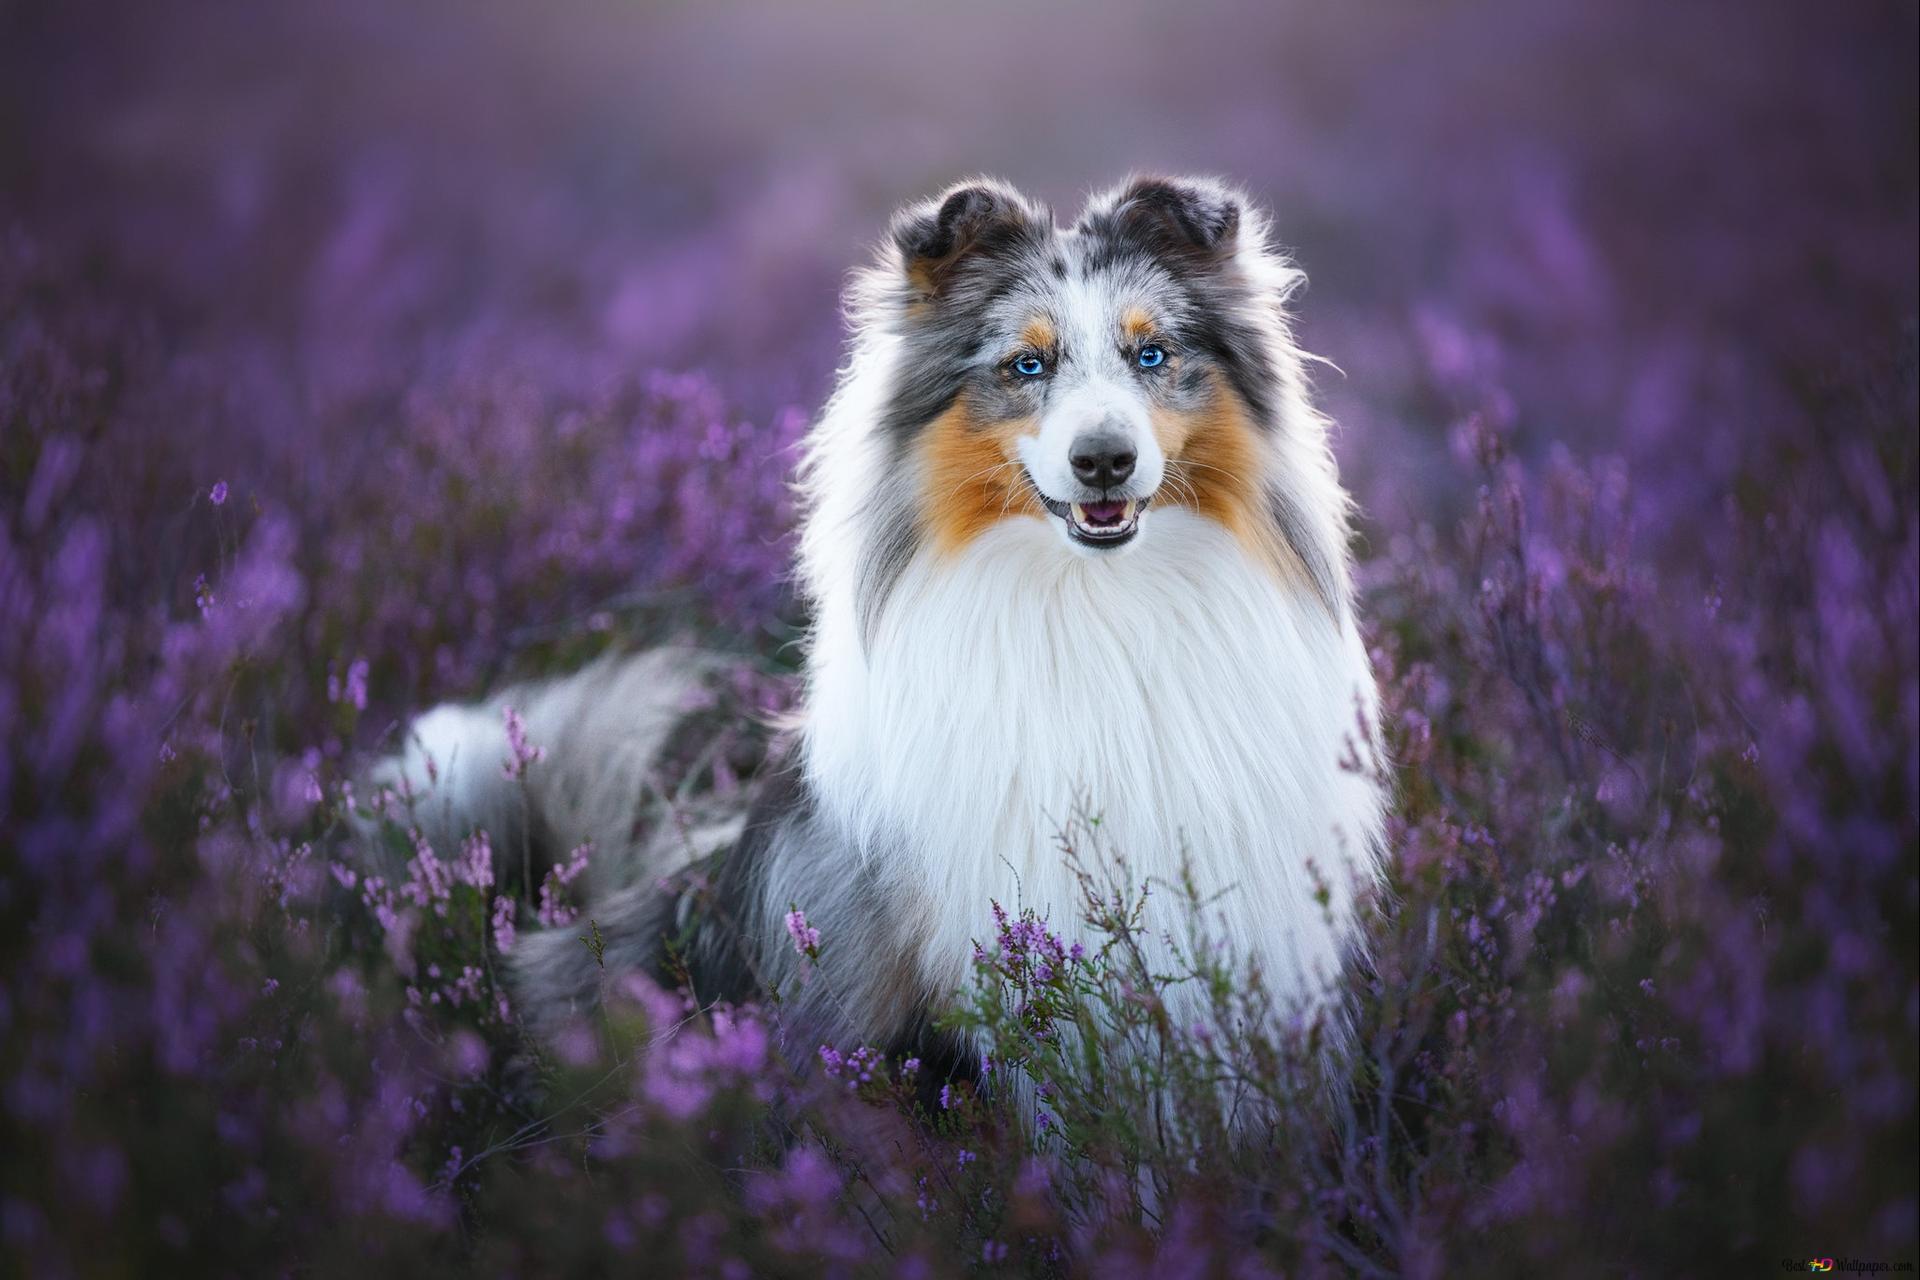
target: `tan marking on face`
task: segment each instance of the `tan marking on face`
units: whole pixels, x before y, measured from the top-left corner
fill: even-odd
[[[1019,439],[1037,434],[1037,424],[1030,419],[983,421],[974,416],[964,396],[925,429],[920,443],[923,465],[922,526],[932,545],[942,554],[956,552],[1002,519],[1046,515],[1025,479],[1016,449]]]
[[[1259,559],[1271,564],[1282,578],[1308,582],[1304,565],[1276,528],[1262,484],[1265,445],[1239,397],[1216,376],[1207,405],[1195,411],[1156,410],[1151,417],[1156,438],[1167,459],[1167,473],[1154,504],[1183,506],[1222,525]]]
[[[1055,350],[1058,336],[1050,323],[1044,316],[1035,316],[1029,320],[1021,332],[1020,339],[1023,349],[1038,353],[1049,353]]]
[[[1128,342],[1137,345],[1147,342],[1154,336],[1155,328],[1152,316],[1143,309],[1136,307],[1128,309],[1122,316],[1122,331]]]

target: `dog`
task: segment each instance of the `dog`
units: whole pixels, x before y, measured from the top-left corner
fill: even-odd
[[[1386,795],[1378,771],[1354,765],[1376,728],[1377,690],[1355,616],[1349,549],[1351,512],[1288,320],[1301,275],[1270,242],[1267,218],[1243,193],[1214,180],[1145,178],[1095,196],[1071,228],[1006,183],[973,179],[903,211],[849,290],[850,358],[803,448],[798,581],[812,608],[801,710],[785,757],[764,776],[745,820],[690,842],[646,835],[638,781],[701,666],[697,655],[661,650],[425,717],[374,780],[406,788],[439,838],[488,825],[498,846],[596,844],[589,908],[598,956],[569,928],[522,935],[511,957],[516,1005],[534,1027],[591,1010],[608,975],[640,969],[670,980],[666,942],[701,999],[745,1000],[777,983],[804,1041],[922,1052],[940,1012],[967,979],[975,940],[991,936],[993,903],[1030,907],[1077,937],[1081,884],[1055,839],[1082,806],[1139,884],[1170,884],[1189,868],[1220,941],[1252,967],[1280,1008],[1299,1015],[1335,1009],[1367,894],[1380,875]],[[499,707],[510,702],[551,754],[508,783]],[[790,910],[822,937],[835,981],[803,984]],[[1148,893],[1149,947],[1172,947],[1174,895]],[[1207,1015],[1191,983],[1166,995],[1179,1026]]]

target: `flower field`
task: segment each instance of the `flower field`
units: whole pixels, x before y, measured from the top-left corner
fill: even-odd
[[[1914,1263],[1920,1041],[1920,249],[1915,13],[1910,5],[1462,3],[1428,6],[983,6],[346,3],[298,6],[192,5],[0,8],[0,1274],[1127,1276],[1747,1274],[1822,1257]],[[748,792],[791,702],[806,605],[790,591],[793,450],[839,359],[838,287],[897,206],[971,172],[997,172],[1072,215],[1086,192],[1135,168],[1222,173],[1260,196],[1310,279],[1299,322],[1363,526],[1356,552],[1397,807],[1350,1052],[1327,1088],[1301,1066],[1315,1031],[1275,1044],[1170,1024],[1155,991],[1196,981],[1229,1013],[1261,995],[1197,944],[1183,973],[1150,972],[1093,822],[1060,833],[1086,872],[1093,949],[1004,903],[952,1016],[997,1046],[968,1081],[860,1045],[791,1045],[777,992],[737,1010],[623,979],[600,1021],[529,1044],[501,974],[518,937],[544,926],[594,934],[575,891],[588,848],[535,884],[499,882],[484,839],[438,849],[372,812],[356,773],[418,710],[630,645],[689,636],[727,658],[656,782],[690,821]],[[1271,1116],[1256,1143],[1226,1143],[1213,1105],[1225,1088]],[[827,984],[847,952],[796,906],[788,931]],[[400,873],[377,877],[354,843],[385,842]],[[503,719],[519,768],[544,750]]]

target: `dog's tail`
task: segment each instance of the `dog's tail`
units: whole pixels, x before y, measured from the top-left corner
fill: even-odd
[[[531,895],[541,873],[584,844],[594,846],[588,866],[593,890],[614,890],[645,872],[635,840],[648,826],[651,771],[705,675],[698,652],[659,649],[598,660],[572,675],[512,685],[479,702],[446,702],[414,720],[399,753],[379,761],[366,777],[374,789],[390,789],[424,839],[444,855],[475,831],[486,831],[499,865],[499,881]],[[533,883],[520,883],[528,870]]]
[[[476,704],[442,704],[418,718],[408,729],[401,751],[374,764],[364,781],[391,794],[386,811],[414,827],[444,858],[475,831],[485,831],[494,849],[496,879],[531,900],[549,869],[564,863],[572,852],[590,844],[584,882],[572,888],[591,901],[661,877],[728,840],[738,821],[704,821],[695,828],[664,820],[666,803],[655,783],[654,767],[697,699],[703,681],[720,661],[693,649],[664,648],[603,658],[568,676],[511,686]],[[368,860],[377,864],[401,856],[382,851],[378,840],[366,840]]]

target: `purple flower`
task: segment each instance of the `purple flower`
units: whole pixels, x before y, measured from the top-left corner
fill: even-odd
[[[803,911],[795,907],[785,915],[785,925],[796,952],[811,959],[818,959],[821,936],[818,929],[810,926]]]
[[[570,887],[584,872],[593,854],[593,845],[588,841],[572,850],[567,859],[551,868],[540,886],[536,916],[543,927],[553,928],[572,923],[579,916],[578,908],[566,900]],[[491,882],[491,850],[486,852],[487,864],[487,879]]]
[[[366,710],[368,698],[369,663],[365,658],[355,660],[349,667],[345,684],[345,698],[358,710]]]
[[[516,941],[516,901],[503,895],[493,899],[490,921],[491,936],[496,950],[503,955],[511,951]]]
[[[515,709],[509,706],[502,709],[509,749],[509,759],[503,766],[503,773],[506,778],[517,781],[525,778],[529,766],[545,758],[546,748],[529,744],[523,719]]]

